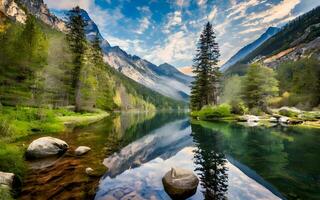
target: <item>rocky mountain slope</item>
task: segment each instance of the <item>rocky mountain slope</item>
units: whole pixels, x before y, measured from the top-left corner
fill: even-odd
[[[91,19],[84,9],[82,13],[83,18],[87,21],[88,25],[86,29],[87,38],[90,40],[92,38],[96,35],[100,38],[102,42],[101,44],[104,54],[104,59],[108,64],[123,74],[139,83],[148,87],[166,96],[179,100],[187,101],[190,91],[189,86],[193,78],[182,73],[167,63],[157,66],[150,62],[139,57],[134,55],[130,55],[123,50],[117,46],[112,47],[101,35],[97,26]]]
[[[280,31],[280,29],[276,27],[269,27],[260,37],[251,43],[242,48],[233,56],[223,65],[221,66],[221,70],[222,72],[227,70],[228,68],[242,59],[257,48],[258,47],[264,42],[275,34]]]
[[[231,73],[235,72],[238,73],[245,70],[247,64],[251,62],[261,62],[268,66],[276,68],[278,66],[282,63],[288,61],[295,61],[301,58],[313,56],[319,59],[320,57],[319,47],[320,27],[320,7],[316,7],[316,8],[298,17],[294,20],[285,25],[278,33],[271,37],[250,53],[241,60],[229,67],[226,73]]]
[[[26,11],[31,14],[35,16],[42,21],[52,27],[61,31],[65,31],[66,29],[65,22],[57,17],[51,13],[50,12],[43,0],[1,0],[0,3],[0,10],[3,14],[11,19],[21,23],[23,23],[26,21],[27,15]]]

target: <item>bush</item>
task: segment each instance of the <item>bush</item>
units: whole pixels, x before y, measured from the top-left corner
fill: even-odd
[[[241,102],[233,101],[231,103],[231,112],[234,114],[244,115],[244,114],[248,113],[249,109],[247,107],[244,103],[245,102],[239,101]]]
[[[214,106],[205,106],[199,111],[195,113],[193,113],[200,117],[200,119],[207,120],[216,119],[230,116],[231,114],[231,106],[227,104],[220,104],[222,105]]]
[[[264,113],[261,109],[257,107],[254,107],[250,109],[249,113],[253,115],[260,116],[264,114]]]

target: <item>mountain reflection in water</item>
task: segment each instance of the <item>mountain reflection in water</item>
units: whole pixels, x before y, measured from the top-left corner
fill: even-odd
[[[263,186],[242,172],[240,169],[228,162],[221,146],[218,142],[221,135],[203,131],[198,125],[190,125],[188,118],[167,123],[121,149],[120,151],[105,159],[104,164],[110,169],[101,180],[95,199],[162,199],[169,200],[170,198],[166,193],[163,188],[161,179],[163,175],[173,167],[179,167],[195,171],[200,180],[200,184],[195,195],[189,198],[190,200],[211,199],[280,199]]]

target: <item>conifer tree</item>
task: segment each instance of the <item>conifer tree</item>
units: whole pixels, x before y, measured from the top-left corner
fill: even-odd
[[[216,37],[213,28],[209,21],[205,26],[200,36],[200,39],[197,46],[197,51],[196,55],[194,59],[193,72],[195,75],[195,80],[192,84],[191,94],[190,101],[190,108],[193,110],[198,110],[205,105],[213,104],[217,104],[219,81],[220,74],[219,70],[217,66],[219,60],[218,59],[220,55],[218,45],[219,44],[215,41]]]
[[[103,57],[102,50],[100,44],[100,39],[97,34],[96,34],[95,38],[93,40],[91,46],[92,44],[93,52],[93,61],[95,65],[103,65]]]
[[[80,110],[80,84],[81,86],[80,78],[81,70],[83,63],[83,59],[86,47],[86,43],[85,30],[86,23],[83,19],[81,15],[81,9],[77,6],[69,11],[67,15],[68,15],[69,19],[67,25],[68,31],[67,35],[67,39],[69,43],[70,48],[73,54],[73,63],[74,67],[73,71],[72,86],[75,92],[75,110],[78,111]]]

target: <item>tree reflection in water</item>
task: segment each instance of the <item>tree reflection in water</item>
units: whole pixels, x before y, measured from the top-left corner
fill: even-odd
[[[203,128],[199,125],[193,124],[191,126],[193,139],[195,143],[196,149],[194,152],[194,162],[196,166],[195,172],[196,171],[200,179],[203,189],[204,199],[209,200],[214,200],[227,199],[228,182],[227,169],[226,165],[227,161],[224,154],[219,146],[219,134],[215,134],[213,130]]]

